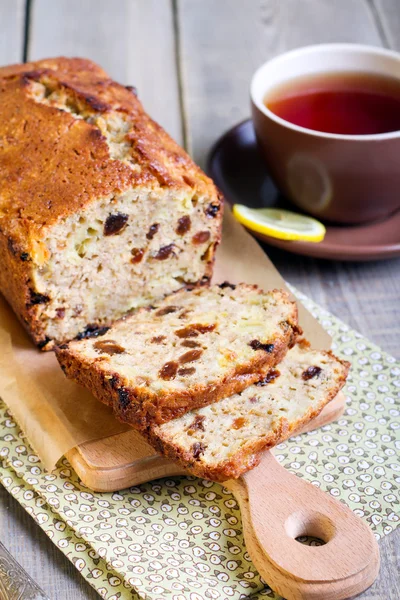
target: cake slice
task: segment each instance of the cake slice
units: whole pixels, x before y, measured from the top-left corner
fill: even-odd
[[[244,284],[234,285],[225,283],[207,288],[180,291],[115,323],[111,328],[98,331],[96,337],[71,342],[57,349],[57,357],[67,376],[86,387],[100,400],[114,408],[115,416],[144,432],[151,424],[159,424],[180,416],[188,411],[211,403],[238,392],[265,376],[268,370],[280,361],[294,343],[299,332],[297,321],[297,308],[285,292],[276,290],[265,293],[256,286]]]
[[[161,454],[178,462],[194,475],[217,481],[235,478],[258,464],[261,452],[279,443],[290,436],[294,431],[317,415],[328,402],[333,399],[344,385],[350,364],[338,359],[330,352],[310,350],[307,342],[302,341],[289,351],[281,363],[271,370],[263,380],[239,393],[208,406],[188,413],[168,423],[151,427],[148,436],[149,441]]]

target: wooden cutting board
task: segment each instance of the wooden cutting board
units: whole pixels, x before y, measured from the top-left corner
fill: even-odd
[[[271,452],[265,452],[259,465],[236,480],[231,480],[224,483],[234,494],[240,506],[246,547],[257,569],[272,588],[288,600],[340,600],[360,593],[372,584],[379,572],[379,552],[377,543],[369,527],[347,507],[311,484],[292,474],[277,462]],[[67,458],[85,485],[94,490],[109,492],[163,477],[186,474],[182,467],[158,455],[133,429],[123,433],[83,444],[67,453]],[[308,431],[327,424],[339,418],[344,409],[344,396],[340,393],[337,398],[327,405],[318,417],[300,431]],[[326,541],[325,545],[310,547],[297,542],[296,538],[302,535],[314,536]]]

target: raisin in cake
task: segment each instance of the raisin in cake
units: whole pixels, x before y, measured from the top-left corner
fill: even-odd
[[[59,58],[0,68],[0,289],[38,346],[46,348],[77,336],[89,335],[98,328],[109,324],[130,310],[149,303],[186,285],[207,283],[211,275],[215,248],[220,238],[222,205],[215,186],[187,155],[144,111],[133,88],[114,83],[100,67],[88,60]]]
[[[242,390],[265,375],[268,369],[280,361],[294,342],[299,331],[297,323],[297,308],[285,292],[276,290],[265,293],[255,286],[223,284],[205,288],[179,291],[149,308],[144,308],[114,324],[104,335],[70,343],[57,349],[57,357],[67,376],[86,387],[100,400],[112,406],[116,415],[138,429],[145,430],[152,424],[168,421],[194,408],[208,404]]]
[[[307,342],[302,342],[291,349],[281,363],[269,372],[265,379],[239,393],[213,404],[188,413],[165,424],[151,427],[148,436],[150,443],[162,454],[179,462],[192,473],[200,477],[221,481],[237,477],[258,464],[261,452],[283,441],[302,425],[314,418],[330,400],[334,398],[344,385],[350,364],[340,360],[330,352],[309,350]]]

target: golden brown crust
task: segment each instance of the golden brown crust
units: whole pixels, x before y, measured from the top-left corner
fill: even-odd
[[[85,365],[67,346],[56,348],[57,358],[65,374],[71,379],[90,390],[97,399],[113,408],[115,416],[120,420],[145,433],[151,425],[164,423],[181,416],[190,410],[202,407],[239,392],[263,378],[270,368],[279,363],[284,357],[288,349],[294,344],[300,329],[295,323],[289,323],[284,335],[274,341],[274,350],[269,353],[255,353],[253,360],[235,371],[211,389],[205,385],[199,385],[190,390],[183,389],[180,393],[163,391],[157,395],[140,387],[129,387],[123,379],[116,373],[107,375],[91,361]]]
[[[305,415],[294,423],[289,424],[286,418],[282,417],[272,432],[252,444],[247,444],[230,459],[221,462],[214,466],[205,464],[193,457],[193,452],[185,451],[181,447],[162,439],[152,427],[146,433],[146,438],[153,447],[162,455],[181,464],[186,470],[195,476],[220,482],[238,478],[247,471],[255,467],[259,464],[262,452],[275,446],[291,436],[304,425],[316,417],[329,402],[335,398],[345,383],[350,366],[349,362],[341,360],[330,351],[326,352],[343,366],[343,372],[331,389],[324,402],[315,410],[310,409]],[[303,340],[299,342],[304,347],[308,347],[309,343]]]
[[[51,341],[46,339],[38,315],[38,303],[43,302],[31,284],[34,265],[32,259],[41,240],[45,239],[47,229],[60,220],[83,209],[97,199],[122,192],[133,187],[187,189],[193,195],[209,195],[218,205],[221,201],[211,180],[197,167],[186,153],[145,112],[133,91],[111,80],[98,65],[86,59],[62,57],[0,68],[0,135],[2,142],[0,150],[0,289],[38,346],[51,347]],[[32,93],[32,85],[47,79],[99,114],[116,112],[126,116],[132,125],[128,135],[134,170],[123,161],[111,158],[107,141],[96,126],[65,111],[36,101]],[[212,252],[206,268],[206,277],[211,277],[213,258]]]
[[[93,200],[139,185],[176,188],[187,187],[216,197],[214,184],[193,162],[183,149],[170,138],[167,133],[146,114],[134,93],[111,79],[96,65],[89,60],[60,58],[0,68],[0,134],[4,143],[0,155],[1,211],[6,213],[10,222],[10,233],[21,228],[33,231],[50,225],[58,220],[80,210]],[[98,112],[117,111],[128,115],[134,126],[129,134],[132,156],[140,168],[134,170],[122,162],[111,158],[106,141],[97,127],[58,108],[36,102],[29,92],[30,83],[48,77]]]
[[[32,264],[22,246],[15,242],[3,229],[1,219],[0,221],[0,290],[14,311],[20,322],[29,333],[38,347],[41,348],[45,345],[47,341],[42,332],[42,325],[37,316],[38,303],[42,300],[39,295],[34,293],[34,287],[31,282],[31,276]]]

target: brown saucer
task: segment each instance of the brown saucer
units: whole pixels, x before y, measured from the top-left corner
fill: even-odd
[[[208,171],[230,204],[239,203],[252,207],[270,207],[275,206],[300,211],[281,195],[270,178],[264,162],[259,153],[251,120],[247,120],[232,128],[217,141],[210,153],[208,163]],[[317,243],[294,241],[285,241],[251,231],[253,235],[262,241],[276,247],[298,254],[321,258],[353,261],[376,260],[400,256],[400,211],[397,212],[383,221],[365,225],[348,226],[348,225],[337,226],[326,224],[327,231],[324,241]]]

